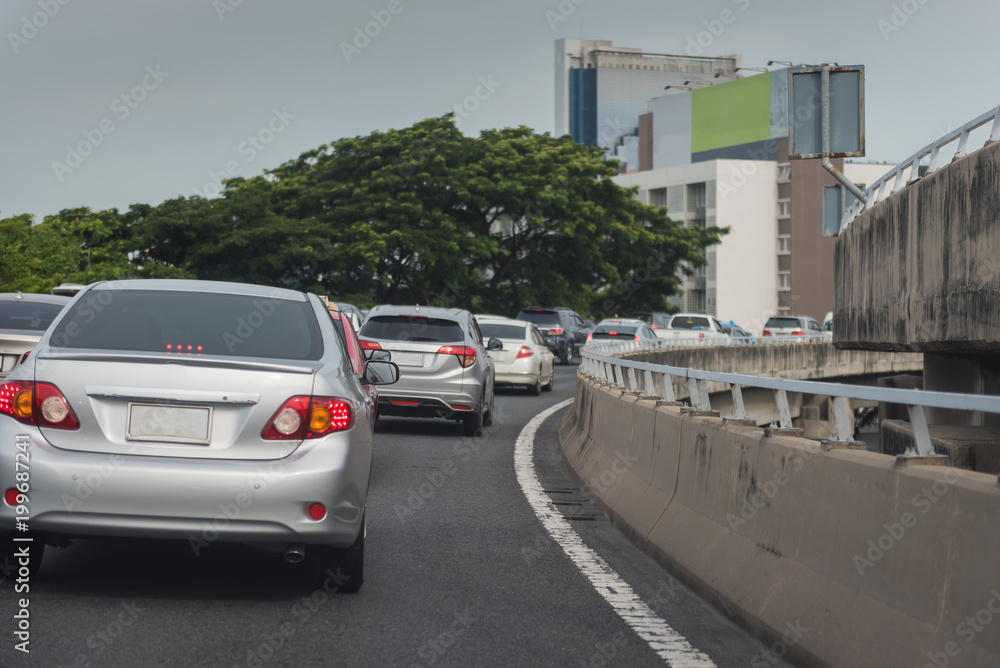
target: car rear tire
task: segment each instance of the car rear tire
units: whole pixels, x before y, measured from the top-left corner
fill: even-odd
[[[566,365],[570,364],[573,357],[573,348],[572,343],[568,343],[564,353],[559,359],[561,364]]]
[[[541,394],[542,388],[541,369],[539,369],[539,373],[534,384],[528,386],[528,393],[533,396],[538,396]]]
[[[347,548],[338,548],[327,545],[321,545],[316,548],[319,554],[318,565],[321,571],[317,580],[318,585],[328,591],[342,593],[357,593],[363,585],[364,567],[364,546],[366,530],[366,518],[363,518],[359,534],[354,544]]]
[[[554,364],[551,370],[549,379],[547,384],[542,387],[543,391],[550,392],[554,389]]]
[[[492,425],[493,421],[494,410],[495,390],[494,393],[491,397],[489,409],[484,415],[483,422],[483,427],[488,427]]]
[[[482,430],[484,422],[484,417],[483,415],[484,409],[481,404],[479,408],[474,415],[468,415],[463,418],[464,436],[477,437],[482,435]]]

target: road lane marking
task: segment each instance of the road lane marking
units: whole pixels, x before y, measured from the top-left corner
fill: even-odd
[[[554,508],[539,481],[533,463],[534,438],[539,427],[549,416],[571,404],[574,399],[568,399],[545,410],[530,420],[520,433],[515,445],[514,464],[519,485],[536,515],[549,534],[587,578],[595,589],[612,607],[621,619],[627,623],[668,665],[680,668],[707,668],[716,666],[711,659],[688,643],[686,639],[661,619],[603,559],[587,546],[559,511]]]

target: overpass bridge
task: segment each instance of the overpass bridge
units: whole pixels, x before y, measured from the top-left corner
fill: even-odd
[[[560,427],[560,446],[566,461],[589,496],[645,550],[761,637],[778,642],[790,622],[809,629],[787,653],[802,665],[885,666],[1000,666],[1000,635],[993,626],[1000,611],[1000,578],[992,574],[1000,555],[1000,343],[1000,119],[994,110],[920,151],[870,188],[867,208],[854,207],[836,245],[834,343],[690,350],[585,350],[573,405]],[[881,420],[882,453],[867,452],[853,441],[850,401],[896,403],[895,419]],[[822,441],[805,439],[806,413],[788,397],[820,395],[828,390],[828,418],[821,426],[830,436]],[[892,373],[890,388],[820,386],[816,379],[874,373]],[[601,482],[624,450],[639,460],[609,486]],[[981,150],[965,155],[970,131],[989,125],[991,138]],[[940,169],[935,163],[942,145],[959,142],[955,160]],[[927,174],[918,177],[923,159],[929,160]]]

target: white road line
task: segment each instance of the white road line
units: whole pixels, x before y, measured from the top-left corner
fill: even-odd
[[[533,463],[534,437],[541,424],[551,415],[572,403],[572,398],[551,407],[537,415],[523,428],[516,442],[514,460],[517,478],[523,492],[543,526],[618,615],[670,666],[689,668],[706,668],[716,666],[711,659],[688,643],[686,639],[655,614],[599,555],[586,546],[567,520],[554,508],[538,480]]]

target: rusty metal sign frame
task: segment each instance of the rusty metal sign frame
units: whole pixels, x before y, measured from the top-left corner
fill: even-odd
[[[789,68],[788,102],[789,106],[789,159],[838,158],[865,156],[865,128],[864,65],[842,66],[825,64],[820,66],[805,66]],[[815,91],[816,75],[819,75],[819,109],[805,99],[801,105],[796,102],[796,79],[799,79],[799,90]],[[854,88],[848,83],[846,90],[842,82],[857,77],[857,110],[854,109],[854,98],[844,94]],[[807,153],[796,152],[796,145],[815,148],[818,139],[820,150]],[[841,135],[835,147],[834,135]],[[805,138],[809,135],[814,138],[811,142]],[[832,88],[837,88],[835,95],[830,92]],[[837,79],[837,84],[831,84],[831,79]],[[809,90],[803,87],[811,84]],[[845,102],[849,108],[844,110]],[[797,135],[801,141],[796,142]],[[841,137],[846,134],[847,140]]]

